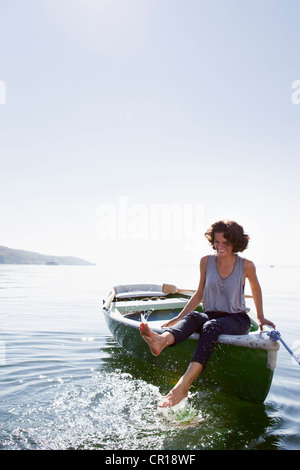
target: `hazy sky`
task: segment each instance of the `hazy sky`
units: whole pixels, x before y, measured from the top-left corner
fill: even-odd
[[[202,235],[213,221],[225,218],[237,220],[251,236],[251,243],[244,255],[258,264],[300,264],[299,236],[300,170],[300,31],[300,4],[298,0],[11,0],[0,4],[0,134],[1,183],[0,188],[0,244],[50,254],[79,256],[93,261],[134,262],[191,262],[210,251]]]

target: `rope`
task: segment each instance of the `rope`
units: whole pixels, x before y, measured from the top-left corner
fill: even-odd
[[[300,362],[296,356],[284,341],[282,340],[280,332],[276,330],[272,330],[271,332],[267,332],[267,334],[273,342],[279,340],[299,365],[300,365]]]

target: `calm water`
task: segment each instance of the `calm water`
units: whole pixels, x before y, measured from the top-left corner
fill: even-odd
[[[160,450],[181,449],[191,451],[205,449],[300,449],[300,410],[299,401],[300,368],[285,349],[281,347],[270,393],[263,405],[252,404],[226,395],[219,391],[198,386],[191,389],[191,396],[183,408],[176,411],[159,411],[157,405],[162,397],[179,378],[145,364],[123,352],[113,340],[101,315],[102,298],[106,296],[112,285],[125,282],[168,282],[193,289],[197,284],[198,271],[193,267],[176,268],[167,266],[148,269],[137,267],[134,274],[129,275],[127,269],[113,268],[109,271],[98,267],[28,266],[0,266],[0,449],[139,449]],[[257,267],[264,294],[265,315],[275,321],[282,337],[295,352],[300,356],[300,268]]]

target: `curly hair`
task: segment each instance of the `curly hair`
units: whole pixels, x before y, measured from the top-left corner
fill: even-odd
[[[224,238],[232,245],[234,253],[241,252],[247,248],[250,237],[244,233],[244,230],[242,226],[233,221],[223,220],[225,221],[219,221],[212,224],[205,234],[205,236],[214,249],[214,239],[215,233],[224,233]]]

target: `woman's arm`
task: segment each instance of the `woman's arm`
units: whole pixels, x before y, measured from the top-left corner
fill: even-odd
[[[204,289],[205,283],[205,277],[207,260],[208,256],[206,256],[200,259],[200,279],[198,287],[196,291],[190,299],[182,311],[175,317],[166,323],[161,326],[164,327],[168,327],[172,326],[182,319],[182,318],[192,311],[196,309],[202,300],[203,296]]]
[[[247,277],[249,281],[252,294],[256,309],[258,321],[259,326],[262,331],[264,325],[269,325],[275,328],[275,325],[264,317],[263,308],[263,304],[262,293],[261,289],[256,273],[256,269],[254,263],[250,261],[245,259],[244,263],[244,269],[245,277]]]

